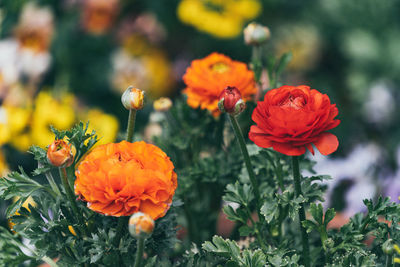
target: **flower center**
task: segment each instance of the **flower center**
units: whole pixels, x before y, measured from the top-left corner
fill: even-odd
[[[289,96],[281,105],[281,107],[286,108],[293,108],[297,110],[302,109],[306,103],[306,101],[304,97],[302,96],[297,96],[289,95]]]
[[[21,36],[20,39],[21,46],[27,49],[29,49],[35,52],[41,51],[43,46],[41,38],[37,35],[32,33],[33,34],[26,34],[25,36]]]
[[[223,62],[219,62],[212,64],[210,67],[213,72],[222,73],[227,72],[230,68],[230,66]]]

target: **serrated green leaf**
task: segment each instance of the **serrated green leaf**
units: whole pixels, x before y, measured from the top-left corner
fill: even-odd
[[[269,224],[274,218],[278,218],[279,214],[279,209],[278,204],[274,201],[266,201],[262,206],[260,210],[261,214],[265,217],[265,219]]]
[[[321,204],[317,204],[313,203],[310,206],[310,212],[316,222],[320,225],[324,224],[323,223],[323,208]]]
[[[318,227],[315,223],[309,220],[304,220],[306,221],[302,221],[302,224],[305,229],[306,229],[307,233],[313,232],[311,231],[318,228]]]
[[[239,232],[240,236],[248,236],[254,233],[255,231],[253,230],[255,229],[246,225],[244,225],[239,228]]]
[[[336,213],[334,209],[333,208],[329,208],[325,213],[324,224],[326,228],[328,224],[334,217],[335,217]]]

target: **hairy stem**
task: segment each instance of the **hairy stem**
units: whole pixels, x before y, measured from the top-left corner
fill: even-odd
[[[64,189],[66,192],[67,197],[71,205],[71,206],[76,222],[81,224],[83,228],[84,224],[84,223],[82,215],[79,211],[75,200],[75,196],[72,191],[68,180],[67,173],[65,168],[59,168],[59,171],[62,182]],[[84,233],[86,236],[86,230],[84,227]]]
[[[385,267],[390,267],[394,266],[393,263],[393,256],[391,255],[386,255],[386,260]]]
[[[299,216],[299,220],[302,239],[303,255],[303,263],[305,267],[310,267],[310,253],[309,246],[308,235],[305,228],[303,227],[302,222],[306,220],[305,211],[305,207],[304,203],[300,203]],[[296,195],[297,197],[301,195],[302,195],[300,176],[299,164],[299,160],[297,156],[292,156],[292,168]]]
[[[126,139],[128,142],[132,142],[133,141],[133,137],[135,125],[136,113],[138,112],[134,109],[130,109],[129,112],[128,123],[127,130],[127,134]]]
[[[144,247],[144,240],[146,240],[142,237],[139,237],[137,240],[137,246],[136,257],[134,267],[140,267],[143,255]]]
[[[262,218],[263,218],[260,212],[261,204],[261,200],[259,190],[258,183],[255,176],[253,168],[243,135],[237,120],[235,116],[229,115],[230,120],[235,134],[240,146],[241,151],[244,159],[246,168],[250,179],[251,185],[252,185],[256,201],[256,206],[258,217],[260,222],[262,222]],[[261,234],[260,230],[256,227],[259,234]]]

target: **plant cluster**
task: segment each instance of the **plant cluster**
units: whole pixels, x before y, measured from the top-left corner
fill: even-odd
[[[11,231],[1,227],[0,236],[0,264],[8,266],[28,265],[32,267],[44,261],[51,266],[249,266],[393,266],[400,261],[400,206],[386,198],[364,201],[368,212],[355,214],[349,222],[336,229],[330,225],[337,215],[333,208],[324,209],[323,204],[328,176],[315,173],[312,160],[305,153],[309,151],[314,154],[314,145],[324,156],[335,152],[339,144],[337,137],[328,131],[339,125],[337,108],[326,95],[307,86],[286,86],[281,84],[280,75],[290,60],[290,53],[280,57],[266,56],[263,45],[267,37],[260,38],[254,26],[247,34],[254,51],[250,67],[218,54],[194,61],[185,74],[186,96],[158,109],[162,133],[153,139],[153,143],[133,142],[136,115],[144,105],[144,93],[137,88],[129,87],[122,96],[123,105],[129,112],[126,141],[107,144],[93,148],[98,140],[94,131],[88,131],[88,124],[80,123],[68,131],[51,128],[55,141],[46,149],[35,146],[29,149],[39,166],[31,173],[27,173],[21,168],[0,179],[0,198],[16,201],[7,208],[6,215],[11,225]],[[269,85],[262,84],[261,77],[266,70],[269,77]],[[254,103],[257,94],[265,100]],[[29,198],[35,202],[24,207]],[[269,35],[269,31],[261,29],[261,33]]]

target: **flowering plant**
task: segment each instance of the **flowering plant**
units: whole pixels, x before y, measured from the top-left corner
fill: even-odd
[[[400,205],[387,198],[364,200],[366,212],[356,214],[345,223],[335,226],[336,213],[333,208],[323,206],[329,176],[317,174],[314,170],[314,162],[306,150],[315,155],[314,145],[322,155],[333,154],[338,148],[341,135],[331,133],[339,124],[337,107],[325,93],[304,85],[294,86],[282,84],[281,75],[291,59],[290,52],[276,58],[265,52],[265,43],[270,36],[268,29],[252,24],[245,33],[253,54],[250,65],[217,53],[192,61],[182,78],[186,86],[182,95],[172,101],[166,98],[156,101],[146,128],[134,132],[137,113],[151,112],[145,104],[143,91],[130,85],[122,96],[122,105],[129,111],[126,138],[116,144],[111,140],[96,147],[97,137],[88,124],[79,123],[69,130],[61,130],[51,127],[51,140],[46,148],[33,145],[30,150],[38,166],[31,173],[21,168],[0,179],[0,198],[11,203],[5,212],[10,226],[0,228],[0,266],[36,266],[44,262],[51,266],[204,266],[392,266],[400,261]],[[102,1],[85,1],[81,27],[94,38],[99,38],[110,30],[119,9],[116,1]],[[259,1],[228,1],[236,4],[251,3],[256,5],[252,14],[243,14],[243,19],[253,17],[258,13]],[[179,10],[205,4],[199,1],[180,1]],[[58,120],[61,115],[49,104],[37,105],[34,110],[49,109]],[[161,130],[147,138],[141,131],[145,132],[151,124]],[[205,1],[212,5],[228,9],[221,1]],[[125,72],[114,77],[116,84],[125,80]],[[229,35],[217,33],[223,38],[237,35],[236,28]],[[203,14],[214,16],[216,12],[208,12],[209,4]],[[109,127],[105,122],[91,128]],[[49,48],[46,39],[40,49]],[[235,13],[240,14],[242,9],[237,7]],[[42,120],[44,113],[36,112]],[[67,109],[73,118],[74,110]],[[237,23],[241,27],[243,23],[241,18]],[[180,15],[190,15],[180,10]],[[18,31],[18,36],[23,37],[23,32]],[[47,126],[49,120],[39,126]],[[209,27],[201,30],[210,32]]]

